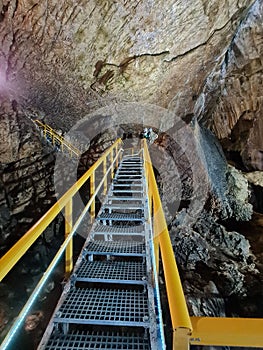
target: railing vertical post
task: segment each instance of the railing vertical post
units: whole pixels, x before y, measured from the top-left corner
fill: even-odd
[[[116,159],[116,163],[115,168],[118,168],[119,162],[119,155]],[[119,144],[117,144],[116,147],[116,156],[118,154],[119,148]]]
[[[110,164],[114,163],[113,162],[113,150],[111,150],[110,155]],[[113,179],[114,173],[114,169],[112,166],[111,171],[111,179]]]
[[[190,338],[189,334],[189,330],[185,328],[178,328],[175,330],[173,330],[173,350],[189,350],[190,348],[189,343],[190,345],[189,338]]]
[[[92,197],[95,192],[95,171],[91,174],[90,179],[90,197]],[[91,222],[93,222],[95,217],[95,197],[91,204],[90,211]]]
[[[46,139],[47,135],[47,129],[45,124],[43,131],[44,131],[44,136]]]
[[[103,162],[103,178],[105,175],[104,184],[103,194],[106,195],[107,191],[107,176],[109,175],[105,176],[106,175],[107,167],[107,157],[106,157]]]
[[[72,217],[72,197],[67,203],[65,206],[65,240],[71,232],[73,226]],[[67,278],[70,274],[73,268],[73,240],[71,239],[68,244],[65,253],[65,272]]]

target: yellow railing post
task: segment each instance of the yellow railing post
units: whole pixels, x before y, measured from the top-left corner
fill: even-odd
[[[110,153],[110,164],[114,163],[113,162],[113,148]],[[114,169],[112,166],[111,171],[111,179],[113,179],[114,173]]]
[[[65,239],[68,237],[72,230],[73,225],[72,218],[72,206],[73,208],[72,197],[65,206]],[[67,246],[65,253],[65,271],[66,277],[68,277],[72,271],[73,267],[73,243],[72,238]]]
[[[93,196],[93,195],[95,191],[95,171],[91,174],[90,179],[90,197]],[[91,204],[90,211],[91,222],[93,222],[95,217],[95,197]]]
[[[116,163],[115,168],[118,168],[119,164],[119,157],[116,158]],[[119,149],[118,145],[119,146],[117,143],[116,148],[116,156],[118,153]]]
[[[103,194],[106,195],[107,191],[107,176],[104,175],[106,175],[107,167],[107,158],[105,158],[103,162],[103,176],[105,176],[104,183]]]

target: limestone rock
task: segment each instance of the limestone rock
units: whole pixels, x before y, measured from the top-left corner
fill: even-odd
[[[204,114],[199,117],[208,125],[209,125],[217,137],[222,140],[225,149],[234,155],[236,153],[240,155],[244,166],[250,170],[263,170],[262,151],[263,147],[262,140],[263,129],[262,118],[263,109],[262,82],[262,65],[263,45],[262,41],[263,29],[263,6],[262,1],[255,1],[245,18],[243,19],[229,48],[224,55],[222,64],[219,64],[208,77],[202,95],[199,99],[196,109]]]
[[[250,220],[252,215],[253,209],[252,205],[248,202],[250,194],[248,186],[248,182],[245,176],[239,171],[232,166],[229,165],[228,170],[226,174],[228,183],[228,197],[230,201],[230,205],[233,211],[232,217],[236,217],[236,220],[246,221]]]

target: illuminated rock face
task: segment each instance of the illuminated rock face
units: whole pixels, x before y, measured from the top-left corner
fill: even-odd
[[[163,1],[132,1],[127,2],[107,1],[63,1],[59,2],[50,0],[46,2],[33,0],[34,1],[6,1],[2,4],[0,41],[2,45],[2,52],[0,58],[1,68],[12,84],[13,94],[29,96],[33,105],[55,116],[71,114],[74,119],[74,113],[84,113],[83,105],[86,99],[94,99],[97,93],[108,97],[117,96],[124,99],[145,101],[165,106],[171,105],[180,116],[193,112],[194,100],[199,96],[206,78],[217,63],[221,61],[243,17],[253,1],[249,0],[209,1],[195,0],[190,2],[169,0]],[[25,87],[30,90],[29,95],[25,92]]]
[[[252,7],[249,13],[240,26],[225,55],[222,65],[211,74],[203,91],[204,106],[201,119],[205,121],[219,139],[222,140],[225,150],[229,152],[235,152],[239,154],[244,166],[248,170],[263,170],[263,99],[262,87],[263,55],[263,5],[262,1],[257,1]]]

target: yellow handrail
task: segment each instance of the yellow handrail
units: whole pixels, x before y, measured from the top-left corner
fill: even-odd
[[[156,264],[158,270],[159,258],[159,246],[161,251],[161,255],[164,271],[166,287],[173,329],[173,350],[184,350],[189,349],[189,344],[203,346],[207,345],[220,346],[234,346],[259,348],[263,348],[263,319],[243,318],[211,317],[189,317],[189,315],[173,251],[157,186],[151,162],[146,140],[144,140],[144,158],[146,173],[148,181],[148,198],[151,211],[153,202],[153,218],[154,240]]]
[[[60,135],[56,132],[49,126],[46,124],[45,124],[38,120],[35,120],[35,122],[43,131],[43,136],[46,138],[48,136],[50,137],[53,145],[55,145],[57,140],[58,143],[61,147],[61,151],[64,152],[65,152],[65,148],[67,149],[71,157],[74,155],[78,157],[81,155],[81,151],[69,142],[68,141],[64,139],[64,137]]]
[[[190,343],[193,345],[204,345],[225,346],[242,347],[246,348],[250,347],[263,349],[263,319],[243,318],[212,317],[190,317],[193,325],[193,332],[190,339]]]
[[[73,197],[89,178],[94,174],[96,169],[102,164],[112,152],[114,150],[116,151],[115,155],[120,154],[119,151],[122,140],[118,139],[91,167],[58,201],[38,220],[32,228],[28,230],[22,238],[0,259],[0,282],[26,252],[47,227],[62,210],[66,207],[66,214],[67,218],[66,227],[66,235],[68,235],[70,230],[72,227],[72,213],[71,206]],[[67,250],[66,272],[68,273],[72,270],[72,265],[70,261],[72,258],[72,251]],[[94,198],[90,204],[95,203],[95,195]]]
[[[158,270],[159,259],[158,258],[159,246],[161,253],[161,257],[163,265],[166,287],[173,330],[173,349],[188,349],[189,345],[189,337],[192,330],[192,326],[186,303],[184,294],[174,254],[164,214],[160,198],[148,149],[146,139],[143,140],[144,158],[147,180],[148,178],[148,187],[149,203],[153,203],[153,218],[154,240],[157,270]]]

